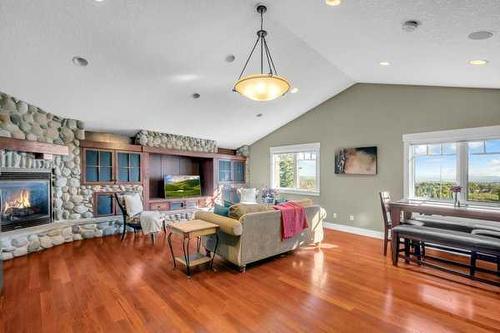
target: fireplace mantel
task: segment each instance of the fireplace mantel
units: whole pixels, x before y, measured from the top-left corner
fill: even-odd
[[[4,137],[0,137],[0,149],[24,152],[34,153],[37,158],[44,159],[52,159],[53,155],[69,155],[69,149],[67,146],[63,145],[44,143],[20,139],[10,138]]]

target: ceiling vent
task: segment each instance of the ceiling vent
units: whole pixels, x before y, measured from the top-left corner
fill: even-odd
[[[402,28],[404,31],[411,32],[415,31],[421,24],[419,21],[413,20],[409,20],[405,22],[404,22],[402,26]]]

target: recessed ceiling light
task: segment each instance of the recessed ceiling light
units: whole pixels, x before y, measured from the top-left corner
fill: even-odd
[[[263,116],[263,114],[261,113],[260,113],[255,116],[259,118]]]
[[[493,33],[489,31],[475,31],[477,32],[473,32],[468,35],[468,38],[474,40],[483,40],[488,39],[494,36],[494,33]]]
[[[195,99],[197,99],[201,97],[202,96],[198,93],[194,93],[193,95],[192,93],[192,97]]]
[[[402,28],[404,31],[411,32],[415,31],[421,24],[422,23],[416,20],[408,20],[403,23]]]
[[[72,59],[73,64],[79,66],[84,67],[88,65],[88,60],[82,57],[76,56],[75,55]]]
[[[337,6],[341,4],[342,2],[342,0],[325,0],[325,3],[330,6]]]
[[[298,92],[300,90],[296,87],[295,87],[291,89],[290,92],[290,93],[294,94]]]
[[[105,0],[95,0],[95,2],[103,2]]]
[[[384,66],[390,66],[391,64],[391,63],[387,61],[386,61],[379,62],[379,65]]]
[[[226,62],[230,63],[234,62],[235,58],[236,57],[232,54],[228,55],[227,55],[225,59]]]
[[[485,65],[489,62],[487,60],[481,59],[473,59],[475,60],[471,60],[470,59],[469,64],[474,65]]]

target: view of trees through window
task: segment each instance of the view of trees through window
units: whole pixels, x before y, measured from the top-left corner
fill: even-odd
[[[274,154],[273,158],[274,160],[274,177],[275,183],[273,187],[290,189],[311,190],[317,190],[316,169],[316,159],[317,157],[316,152],[298,152],[296,153],[288,153]]]
[[[451,199],[451,187],[455,185],[456,181],[456,144],[452,143],[451,144],[413,145],[414,167],[415,191],[415,196],[421,198],[440,199],[444,200]]]
[[[457,144],[453,143],[440,144],[418,145],[412,146],[414,178],[414,189],[415,197],[442,200],[451,200],[452,196],[451,188],[457,184]],[[468,201],[487,202],[500,202],[500,140],[485,140],[487,141],[468,142],[466,147],[468,154],[468,163],[465,167],[468,171],[467,178],[468,179],[466,196]]]

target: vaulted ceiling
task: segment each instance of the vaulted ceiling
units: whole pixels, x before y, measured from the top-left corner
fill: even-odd
[[[248,100],[231,90],[256,37],[258,18],[253,1],[159,0],[72,0],[1,0],[0,5],[0,90],[54,113],[83,120],[88,128],[132,135],[141,128],[218,140],[220,146],[232,148],[255,141],[357,82],[500,88],[500,6],[498,0],[344,0],[340,6],[333,7],[325,5],[324,1],[276,0],[267,2],[269,9],[265,16],[265,27],[269,32],[268,41],[279,73],[288,77],[299,92],[265,103]],[[472,40],[467,37],[472,31],[487,30],[495,33],[492,39]],[[422,24],[415,32],[406,32],[400,26],[408,19],[418,19]],[[83,56],[90,62],[87,67],[76,67],[71,60],[73,56]],[[467,63],[473,59],[486,59],[490,62],[484,66],[473,66]],[[237,58],[233,63],[224,59],[231,54]],[[388,61],[392,66],[379,66],[380,61]],[[194,92],[202,96],[197,99],[192,98]],[[255,62],[249,68],[257,69]]]

